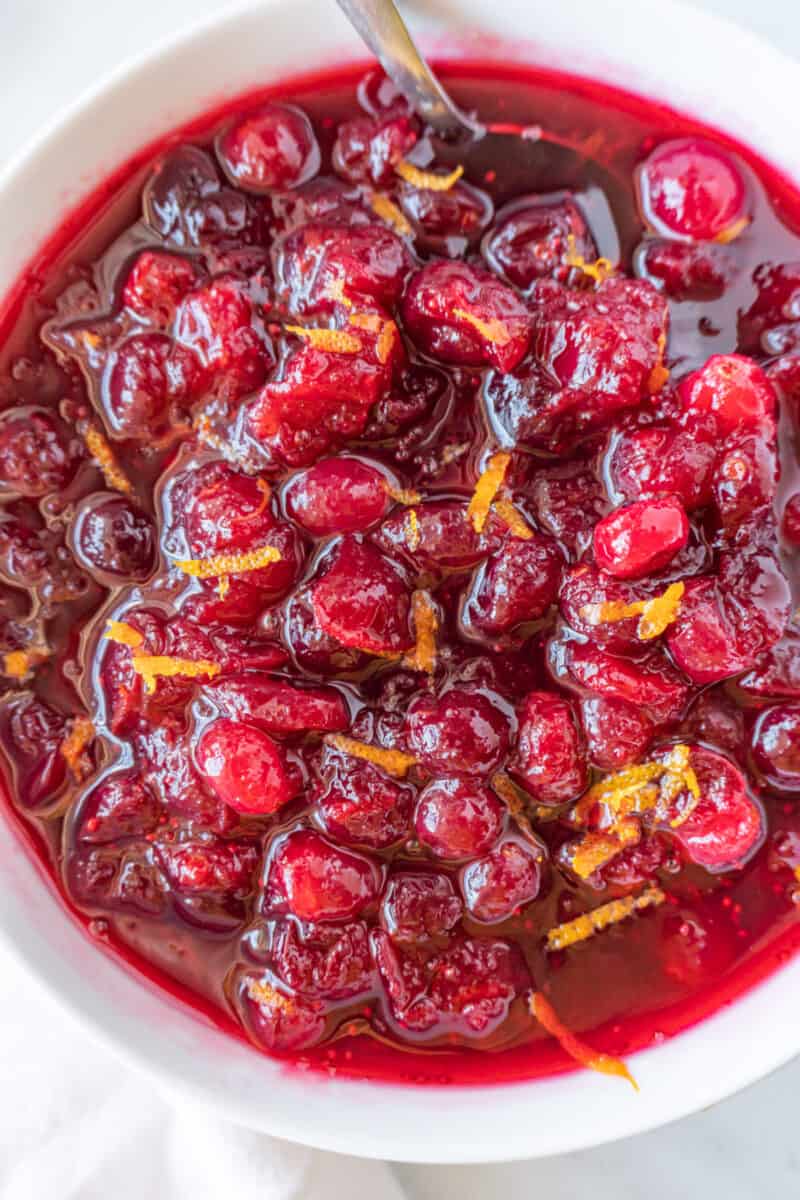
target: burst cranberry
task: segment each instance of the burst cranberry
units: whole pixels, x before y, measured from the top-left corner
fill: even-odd
[[[713,488],[715,502],[724,527],[735,527],[773,500],[779,473],[776,449],[772,443],[753,433],[731,437],[727,442],[716,467]]]
[[[517,287],[525,290],[538,279],[550,277],[567,284],[574,272],[569,260],[579,256],[589,263],[597,258],[597,249],[584,217],[575,203],[569,198],[560,199],[543,197],[531,202],[519,201],[499,214],[498,223],[485,241],[484,254],[490,266]]]
[[[160,327],[166,327],[172,320],[177,306],[183,298],[197,283],[198,271],[192,259],[158,251],[147,250],[139,254],[125,281],[122,296],[123,303],[139,316]]]
[[[791,631],[787,631],[783,638],[758,658],[755,668],[751,670],[737,682],[737,686],[747,695],[759,699],[800,698],[800,636]]]
[[[385,888],[380,911],[381,924],[395,942],[415,944],[444,936],[458,923],[462,913],[462,904],[449,877],[440,873],[403,871],[391,876]]]
[[[270,941],[268,959],[271,968],[281,981],[305,997],[322,997],[328,1000],[343,1000],[372,990],[373,967],[367,926],[359,920],[342,925],[299,925],[293,918],[276,923]]]
[[[800,262],[790,262],[785,264],[763,263],[753,272],[753,282],[757,290],[756,298],[748,310],[739,313],[738,326],[739,347],[743,352],[772,356],[796,349],[800,338]]]
[[[559,603],[563,618],[575,632],[613,653],[627,654],[642,648],[638,635],[639,616],[624,617],[613,621],[600,619],[602,605],[608,604],[625,606],[641,599],[644,585],[617,579],[600,570],[593,563],[581,563],[568,572],[560,588]]]
[[[430,772],[446,774],[488,775],[500,765],[507,751],[509,739],[509,721],[504,712],[483,693],[463,688],[453,688],[438,697],[420,695],[408,709],[406,723],[410,749]]]
[[[374,539],[385,553],[401,556],[415,565],[418,569],[437,574],[447,571],[465,570],[475,566],[485,555],[491,544],[489,528],[481,535],[476,533],[467,513],[467,505],[461,501],[428,501],[414,507],[416,521],[412,526],[408,510],[400,509],[389,516],[374,535]]]
[[[664,823],[681,844],[690,860],[712,872],[724,871],[742,865],[760,845],[764,834],[764,817],[761,808],[748,792],[743,775],[728,759],[704,747],[692,746],[690,759],[700,790],[700,800],[694,807],[691,797],[684,790],[672,803],[668,819]]]
[[[510,839],[505,841],[485,857],[471,863],[461,872],[461,885],[467,910],[472,918],[483,923],[497,923],[513,915],[518,909],[536,899],[539,892],[541,854],[537,855],[518,842]]]
[[[383,849],[404,839],[410,832],[414,793],[410,787],[390,779],[374,764],[326,750],[315,800],[326,831],[340,842],[363,845],[375,849]]]
[[[540,619],[556,599],[563,561],[557,546],[550,539],[534,534],[529,540],[511,539],[480,568],[465,601],[464,616],[470,624],[491,638],[506,633],[521,623]]]
[[[747,199],[744,181],[737,167],[723,150],[700,138],[686,138],[668,141],[657,147],[641,167],[639,174],[639,199],[643,216],[660,233],[696,241],[724,241],[734,234],[737,224],[747,216]]]
[[[643,758],[655,732],[654,722],[636,705],[626,701],[605,697],[595,696],[582,699],[581,704],[582,725],[587,741],[589,757],[593,765],[600,770],[611,773]]]
[[[409,648],[412,642],[409,625],[410,599],[408,589],[400,572],[373,547],[348,535],[338,544],[322,576],[312,589],[312,600],[315,616],[321,628],[343,645],[375,653],[398,653]]]
[[[670,652],[678,665],[697,684],[716,682],[739,672],[749,665],[737,648],[735,631],[722,605],[718,584],[713,578],[688,581],[681,603],[678,617],[667,633],[667,642]]]
[[[417,231],[417,238],[426,248],[451,257],[458,257],[478,238],[491,220],[492,205],[488,195],[460,180],[448,191],[436,191],[404,185],[400,188],[399,197],[400,206]]]
[[[410,280],[403,301],[403,317],[408,332],[425,352],[445,362],[469,366],[492,365],[503,371],[512,370],[524,356],[530,341],[530,317],[525,307],[514,293],[485,270],[453,262],[435,262],[418,271]]]
[[[173,346],[171,339],[159,333],[148,333],[134,336],[126,340],[117,351],[112,369],[104,385],[104,406],[110,425],[116,433],[148,439],[165,424],[171,403],[189,400],[201,377],[199,368],[192,354]]]
[[[371,183],[379,187],[390,185],[395,177],[395,168],[414,146],[417,140],[415,121],[406,115],[390,115],[372,118],[357,117],[340,125],[332,154],[334,169],[347,180],[358,183]]]
[[[676,497],[668,497],[663,499],[643,500],[615,511],[599,522],[594,531],[593,544],[595,560],[600,568],[614,576],[624,579],[638,579],[653,573],[667,565],[688,540],[689,526],[684,508]]]
[[[216,839],[179,843],[162,842],[158,847],[158,857],[173,887],[182,893],[208,893],[242,895],[251,890],[258,857],[257,846],[251,842]]]
[[[492,846],[499,836],[504,821],[504,806],[493,792],[486,787],[457,779],[438,779],[427,786],[420,795],[415,815],[415,828],[419,841],[438,857],[454,860],[471,858],[484,853]]]
[[[285,491],[283,499],[288,515],[306,531],[318,537],[366,530],[384,516],[391,501],[387,489],[388,479],[377,467],[356,458],[344,456],[325,460],[293,477]]]
[[[163,913],[167,903],[168,884],[156,861],[155,852],[149,844],[133,842],[123,847],[112,845],[99,847],[73,855],[67,865],[66,880],[70,893],[78,903],[95,909],[99,908],[132,913],[147,917],[156,917]]]
[[[701,369],[691,375],[681,384],[680,395],[685,410],[692,413],[712,413],[723,437],[738,430],[766,433],[773,427],[776,413],[776,399],[774,389],[762,369],[750,360],[738,355],[716,355],[711,357]]]
[[[24,694],[19,700],[14,702],[9,723],[10,742],[18,764],[17,788],[21,802],[27,807],[34,808],[48,801],[56,794],[66,778],[66,762],[61,752],[61,745],[66,733],[66,724],[64,716],[45,702],[29,694]]]
[[[221,277],[185,297],[176,316],[176,336],[179,343],[194,354],[205,369],[224,373],[229,382],[233,399],[259,387],[264,381],[273,360],[272,348],[265,334],[254,326],[254,310],[251,302],[234,279]]]
[[[303,921],[333,921],[350,920],[375,900],[379,889],[379,871],[369,860],[358,854],[337,847],[317,833],[309,830],[300,830],[289,834],[276,843],[266,869],[265,901],[270,911],[287,911]]]
[[[42,407],[28,406],[10,409],[0,416],[0,484],[6,489],[31,497],[42,496],[63,487],[73,475],[77,465],[76,450],[54,413]]]
[[[306,587],[295,592],[286,603],[282,634],[286,646],[296,662],[302,669],[320,675],[346,674],[364,670],[370,664],[370,656],[365,652],[353,647],[345,647],[322,629],[317,620],[312,602],[311,588]]]
[[[591,693],[608,698],[622,700],[638,706],[657,722],[666,722],[678,718],[687,703],[689,690],[681,677],[663,656],[656,653],[639,662],[618,657],[590,644],[568,643],[565,656],[568,673],[574,682]]]
[[[259,672],[251,671],[238,675],[229,675],[206,686],[205,693],[219,711],[228,717],[243,720],[271,734],[284,736],[314,730],[324,732],[341,732],[349,726],[348,709],[343,697],[336,689],[324,687],[297,687],[282,679],[273,679]]]
[[[649,239],[643,246],[639,259],[640,270],[644,277],[659,286],[672,300],[702,302],[720,299],[736,274],[736,260],[733,251],[724,246],[715,244],[698,245],[671,240]]]
[[[319,311],[333,311],[341,302],[338,298],[342,291],[347,299],[362,306],[367,300],[389,311],[398,303],[409,264],[408,253],[402,240],[383,225],[373,224],[344,226],[338,223],[322,221],[308,224],[276,241],[272,251],[277,305],[293,315],[306,315]]]
[[[161,803],[141,779],[134,774],[126,773],[109,776],[89,793],[82,805],[79,834],[80,841],[86,843],[109,843],[124,837],[141,837],[156,829],[160,822],[163,810]]]
[[[320,153],[311,124],[303,112],[291,105],[270,103],[232,124],[218,139],[218,153],[221,165],[233,183],[255,193],[295,187],[309,179],[319,169]]]
[[[539,804],[560,804],[576,798],[586,788],[588,777],[585,754],[572,708],[568,701],[554,694],[545,692],[532,692],[525,699],[518,712],[519,726],[516,757],[512,764],[513,774]]]
[[[125,578],[142,580],[151,573],[155,560],[155,529],[152,520],[125,498],[117,496],[94,497],[78,511],[72,531],[72,538],[78,560],[100,580],[116,583]]]
[[[563,544],[571,555],[578,556],[590,542],[593,527],[607,511],[608,504],[603,486],[594,473],[578,463],[538,472],[529,491],[537,522]]]
[[[800,786],[800,704],[782,704],[766,709],[760,714],[752,735],[752,751],[754,760],[772,786],[784,791],[796,791]]]
[[[653,426],[623,434],[613,447],[609,459],[609,473],[615,489],[630,501],[673,494],[678,495],[687,512],[711,502],[713,472],[720,441],[710,421],[707,428],[702,424],[690,429],[681,429]]]
[[[783,512],[782,523],[782,533],[787,542],[794,548],[800,547],[800,492],[795,492],[787,501]]]
[[[301,1050],[314,1044],[323,1036],[325,1028],[324,1008],[321,1002],[280,992],[267,982],[251,976],[243,988],[241,1002],[245,1015],[245,1022],[258,1042],[269,1051],[278,1053]]]
[[[205,730],[195,748],[195,758],[202,776],[221,801],[240,813],[269,815],[281,808],[296,793],[297,785],[288,770],[284,754],[274,741],[259,729],[240,721],[222,719],[216,721]]]

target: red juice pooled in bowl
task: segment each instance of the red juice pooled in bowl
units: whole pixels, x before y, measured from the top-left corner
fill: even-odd
[[[216,112],[151,150],[69,222],[6,321],[0,367],[0,528],[3,694],[0,717],[11,817],[40,855],[63,899],[100,945],[228,1030],[289,1061],[363,1077],[422,1082],[510,1082],[581,1064],[624,1074],[620,1056],[676,1034],[773,970],[797,948],[800,876],[800,634],[796,627],[800,494],[794,442],[800,392],[800,195],[757,157],[687,118],[609,88],[540,72],[463,66],[445,73],[459,102],[490,120],[542,128],[577,151],[568,167],[541,142],[543,187],[528,189],[512,154],[474,176],[441,152],[382,75],[347,72],[307,79]]]

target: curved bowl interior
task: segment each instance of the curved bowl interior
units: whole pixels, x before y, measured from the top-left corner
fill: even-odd
[[[37,976],[121,1054],[185,1102],[211,1106],[220,1116],[286,1138],[342,1152],[410,1161],[463,1162],[522,1158],[568,1151],[642,1131],[706,1106],[765,1074],[800,1050],[796,999],[800,985],[800,958],[705,1024],[635,1058],[640,1096],[614,1080],[588,1073],[493,1088],[422,1089],[309,1076],[264,1057],[196,1019],[99,952],[66,912],[17,836],[0,839],[1,929]],[[361,47],[330,0],[267,0],[229,11],[120,71],[59,120],[0,179],[0,225],[9,235],[0,244],[0,296],[4,295],[69,207],[146,143],[229,96],[323,65],[363,58]],[[797,104],[798,67],[743,32],[670,0],[561,0],[557,6],[542,0],[441,0],[437,8],[447,18],[447,37],[433,23],[423,23],[429,47],[455,57],[536,61],[629,87],[693,113],[755,147],[788,174],[800,180],[800,111]]]

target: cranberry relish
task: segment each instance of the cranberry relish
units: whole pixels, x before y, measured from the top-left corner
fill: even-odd
[[[566,1053],[602,1070],[622,1070],[612,1058],[684,1027],[768,971],[796,945],[800,836],[800,635],[792,625],[800,520],[794,425],[800,393],[800,199],[768,169],[664,108],[563,78],[492,72],[452,80],[461,103],[524,125],[537,116],[555,136],[587,150],[580,171],[532,196],[515,179],[513,156],[473,179],[436,157],[424,130],[380,74],[360,82],[345,74],[213,118],[164,150],[93,218],[81,244],[51,264],[7,338],[0,385],[4,694],[0,721],[15,815],[34,834],[66,898],[98,940],[263,1048],[343,1071],[424,1079],[520,1078],[564,1067]]]

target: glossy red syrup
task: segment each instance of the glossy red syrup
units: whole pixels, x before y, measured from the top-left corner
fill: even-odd
[[[300,1065],[413,1083],[491,1083],[541,1076],[573,1065],[529,1013],[530,991],[543,991],[564,1023],[598,1050],[623,1055],[681,1031],[767,975],[797,949],[800,852],[800,637],[797,633],[797,401],[800,394],[800,195],[754,154],[662,106],[563,75],[463,65],[444,72],[458,102],[501,124],[541,127],[580,153],[568,158],[542,143],[534,188],[513,151],[437,191],[397,171],[408,159],[446,176],[454,150],[435,150],[384,79],[344,70],[243,99],[148,149],[70,217],[8,301],[0,357],[0,643],[7,684],[0,711],[12,815],[71,909],[101,946],[222,1027]],[[591,835],[622,836],[606,803],[580,806],[588,788],[632,767],[662,764],[684,746],[699,789],[695,804],[686,778],[627,816],[629,840],[593,871],[579,868]],[[663,901],[565,949],[547,949],[548,930],[650,886]],[[479,478],[501,452],[509,456],[494,506],[477,530],[467,510]],[[422,660],[420,603],[437,618],[435,666]],[[676,584],[680,601],[650,636],[642,627]],[[147,682],[136,656],[180,664]],[[384,755],[368,762],[342,735]],[[123,623],[122,641],[105,638],[109,620]]]

